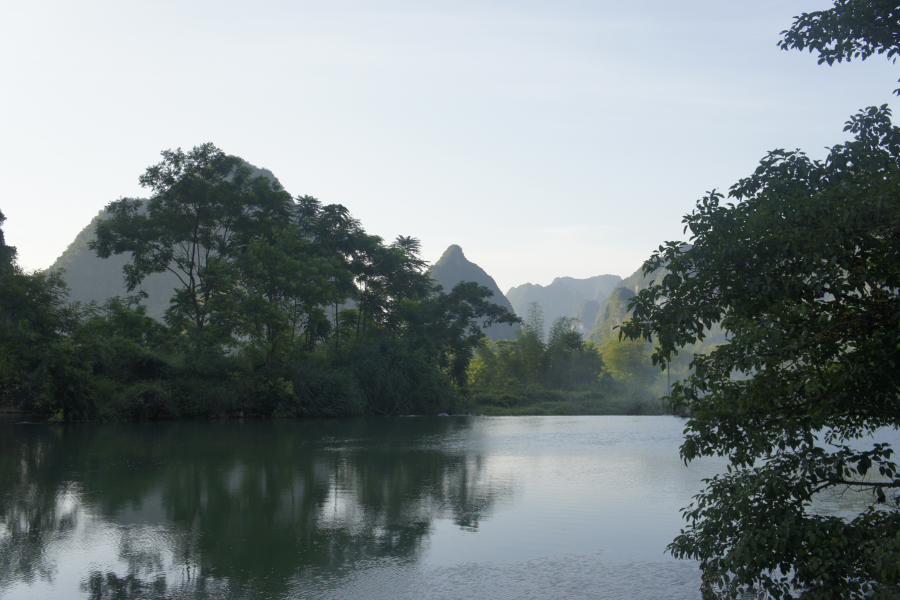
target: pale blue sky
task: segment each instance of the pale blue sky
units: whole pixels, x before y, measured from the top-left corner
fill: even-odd
[[[831,6],[824,0],[635,2],[387,1],[272,2],[174,1],[137,2],[33,0],[6,5],[0,28],[0,165],[0,208],[8,218],[4,229],[26,269],[46,268],[107,201],[143,194],[136,179],[165,149],[211,142],[275,173],[292,195],[308,194],[347,206],[369,231],[389,240],[400,234],[421,238],[427,259],[434,262],[451,242],[494,276],[503,291],[526,282],[547,284],[556,276],[586,277],[606,273],[630,275],[663,239],[683,239],[681,218],[709,188],[725,188],[752,171],[768,149],[800,147],[816,158],[824,156],[824,147],[844,140],[843,123],[861,107],[892,102],[900,70],[881,58],[826,68],[808,53],[778,51],[776,43],[797,14]]]

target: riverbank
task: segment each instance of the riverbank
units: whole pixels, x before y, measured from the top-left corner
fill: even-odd
[[[471,392],[465,404],[469,406],[469,413],[491,416],[577,416],[600,415],[657,415],[670,414],[659,400],[651,397],[637,394],[612,395],[591,391],[571,391],[549,390],[534,386],[511,390],[478,389]]]
[[[0,407],[0,422],[16,421],[20,421],[28,415],[23,411],[10,407]]]
[[[480,390],[471,393],[467,401],[461,402],[460,414],[471,414],[489,416],[573,416],[658,415],[670,414],[657,399],[638,396],[611,396],[588,392],[567,392],[538,389],[523,392],[504,392]],[[230,418],[259,417],[261,415],[251,415],[222,413],[210,415],[181,417],[170,415],[159,415],[152,417],[95,419],[99,422],[181,421],[226,420]],[[0,422],[19,421],[25,420],[41,422],[53,422],[45,417],[12,407],[0,407]],[[274,417],[279,421],[285,417]]]

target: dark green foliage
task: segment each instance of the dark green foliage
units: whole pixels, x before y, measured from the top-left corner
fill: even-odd
[[[702,339],[712,324],[720,321],[728,337],[708,354],[693,356],[694,374],[673,386],[672,401],[692,411],[681,455],[687,460],[714,454],[727,456],[733,465],[729,472],[714,478],[685,514],[690,526],[669,548],[677,556],[699,559],[708,581],[730,598],[754,588],[782,598],[807,589],[806,597],[862,598],[895,597],[900,591],[900,479],[890,448],[865,439],[880,428],[900,426],[900,296],[900,129],[892,125],[887,107],[863,110],[846,124],[854,139],[834,146],[825,161],[813,161],[800,152],[772,151],[754,173],[730,188],[731,204],[715,191],[698,202],[696,210],[684,218],[694,246],[687,250],[678,242],[667,243],[644,264],[645,273],[665,266],[668,273],[633,299],[634,317],[622,327],[630,338],[653,337],[660,362],[671,361],[677,349]],[[815,501],[828,492],[857,498],[852,515],[842,518],[814,511]]]
[[[16,248],[5,244],[5,238],[2,229],[3,223],[5,222],[6,218],[0,210],[0,279],[12,267],[16,254]]]
[[[140,179],[141,185],[154,191],[148,201],[127,198],[112,202],[105,208],[111,216],[96,225],[96,238],[88,244],[102,258],[130,251],[131,258],[124,268],[127,289],[130,293],[151,273],[172,272],[180,281],[167,314],[168,323],[179,329],[195,327],[197,336],[202,336],[204,328],[211,325],[218,330],[211,334],[225,340],[231,333],[228,319],[216,321],[212,314],[227,312],[229,307],[218,305],[233,294],[237,281],[234,272],[234,258],[251,240],[267,234],[274,222],[287,220],[290,208],[290,196],[275,182],[264,176],[253,176],[253,172],[239,157],[229,156],[210,143],[185,153],[180,150],[163,152],[163,161],[149,168]]]
[[[415,385],[413,380],[415,368],[410,360],[414,357],[403,351],[402,345],[384,340],[374,343],[358,343],[348,352],[346,361],[363,394],[366,411],[372,414],[387,415],[408,414],[412,413]]]
[[[668,364],[684,346],[700,342],[718,322],[727,335],[708,353],[693,355],[693,375],[673,386],[671,401],[692,412],[681,453],[686,461],[714,453],[731,459],[728,472],[706,481],[707,487],[684,512],[689,527],[668,547],[674,555],[700,560],[704,576],[704,597],[849,598],[900,598],[900,476],[890,446],[869,439],[881,429],[900,427],[900,295],[900,129],[892,124],[888,107],[864,109],[845,125],[853,140],[833,146],[825,161],[812,161],[801,152],[770,151],[753,174],[731,187],[727,204],[722,194],[712,190],[684,220],[694,246],[669,241],[644,264],[645,275],[664,267],[668,272],[632,299],[633,317],[622,329],[631,338],[654,338],[659,351],[653,359]],[[780,47],[819,51],[820,65],[883,54],[895,59],[900,49],[900,4],[867,0],[836,0],[832,9],[802,14],[785,34]],[[847,502],[842,515],[823,513],[816,505],[826,495],[839,495]]]
[[[80,316],[78,307],[66,304],[66,288],[59,275],[52,273],[25,274],[13,261],[3,273],[0,288],[0,403],[27,410],[38,410],[59,419],[79,420],[92,417],[94,413],[89,393],[91,378],[90,358],[87,352],[69,339],[78,328]]]
[[[276,223],[267,237],[250,240],[235,259],[235,270],[242,284],[234,290],[233,304],[228,318],[237,334],[243,338],[242,346],[269,369],[275,369],[277,361],[293,353],[292,347],[299,346],[312,349],[319,340],[325,338],[332,330],[319,305],[330,301],[338,292],[340,273],[336,276],[333,261],[323,257],[298,227],[290,223]]]
[[[778,45],[784,50],[793,49],[815,51],[819,54],[819,64],[826,63],[830,65],[857,58],[863,60],[875,55],[886,54],[886,58],[895,60],[900,49],[900,6],[895,0],[835,0],[833,7],[827,10],[804,13],[797,18],[790,29],[782,32],[783,38]],[[894,92],[900,94],[900,88]]]
[[[423,350],[411,351],[406,343],[397,340],[381,339],[356,344],[347,355],[346,363],[358,382],[365,401],[365,413],[375,415],[435,414],[449,409],[453,400],[446,379],[436,365],[429,363]]]
[[[517,324],[522,321],[505,309],[491,301],[492,294],[490,290],[473,282],[458,283],[449,293],[444,293],[440,286],[436,286],[433,294],[416,305],[406,305],[402,307],[406,322],[404,337],[410,344],[411,349],[424,351],[460,390],[464,390],[467,380],[466,372],[472,357],[472,351],[479,346],[486,337],[482,330],[496,323]]]
[[[129,293],[123,275],[123,267],[131,261],[131,253],[114,254],[106,258],[100,258],[89,247],[89,242],[96,237],[96,226],[111,215],[103,208],[75,238],[50,267],[49,271],[60,271],[64,280],[70,291],[70,300],[87,304],[93,301],[102,304],[109,298],[119,296],[134,296],[146,294],[146,298],[141,299],[141,304],[147,307],[147,315],[161,321],[170,304],[174,289],[181,286],[181,282],[173,272],[150,273],[142,281],[133,295]],[[244,163],[251,171],[253,177],[263,176],[274,182],[277,178],[269,171]],[[143,203],[140,210],[146,209],[147,199],[140,199]]]
[[[96,239],[89,244],[101,257],[128,256],[123,268],[129,291],[136,291],[147,277],[167,271],[179,282],[162,323],[149,317],[138,295],[123,299],[117,296],[99,304],[70,303],[61,271],[24,275],[11,258],[0,291],[0,403],[60,421],[243,417],[248,416],[322,416],[430,414],[448,410],[467,393],[465,373],[474,349],[484,337],[481,327],[519,322],[510,312],[490,301],[491,291],[475,283],[458,283],[447,294],[428,277],[417,239],[400,236],[391,245],[366,232],[342,205],[325,205],[308,195],[292,200],[271,176],[256,175],[243,161],[208,144],[188,151],[163,151],[163,162],[148,169],[140,181],[154,192],[149,200],[122,199],[107,206],[107,218],[96,224]]]
[[[454,399],[445,376],[436,364],[430,363],[422,350],[411,351],[406,342],[382,338],[362,341],[353,345],[346,353],[333,355],[318,362],[307,359],[299,362],[293,373],[294,398],[278,409],[278,414],[285,415],[328,417],[365,415],[386,416],[417,414],[433,414],[450,409]]]
[[[129,420],[151,420],[170,419],[176,416],[174,407],[175,403],[167,389],[159,381],[149,380],[136,383],[126,388],[117,394],[116,399],[119,403],[115,416],[120,419]]]
[[[353,374],[347,368],[324,369],[304,360],[297,366],[293,374],[293,385],[294,397],[289,405],[280,406],[277,414],[288,416],[341,417],[361,415],[364,410],[364,397]]]

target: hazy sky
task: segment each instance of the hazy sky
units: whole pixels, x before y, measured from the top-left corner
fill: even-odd
[[[494,276],[502,290],[527,282],[547,284],[556,276],[630,275],[662,240],[683,239],[681,218],[708,189],[725,188],[752,171],[768,149],[800,147],[814,157],[824,157],[825,147],[844,140],[843,124],[858,108],[891,102],[900,70],[882,58],[827,67],[807,53],[781,51],[775,46],[794,15],[831,6],[824,0],[691,1],[371,1],[288,2],[31,0],[5,3],[0,28],[0,208],[8,218],[3,231],[26,269],[47,268],[86,224],[112,199],[144,195],[137,178],[164,150],[209,142],[275,173],[288,191],[346,205],[370,232],[390,240],[400,234],[421,238],[426,260],[435,261],[450,243],[460,244],[468,257]]]

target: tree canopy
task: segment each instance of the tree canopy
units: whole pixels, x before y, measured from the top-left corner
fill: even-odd
[[[834,6],[827,10],[804,13],[796,18],[791,28],[782,32],[783,38],[778,45],[784,50],[793,49],[814,51],[819,53],[819,64],[826,63],[830,65],[854,59],[864,60],[874,55],[886,54],[887,58],[895,61],[900,48],[900,4],[893,0],[835,0]],[[900,94],[900,88],[894,92]]]
[[[754,173],[730,188],[728,204],[721,192],[711,191],[684,220],[693,246],[668,241],[643,265],[646,273],[665,265],[668,273],[632,299],[633,318],[621,327],[627,337],[654,339],[661,363],[672,361],[679,348],[703,338],[710,325],[720,321],[728,340],[708,354],[693,357],[694,374],[674,386],[670,401],[692,412],[681,453],[686,461],[705,455],[723,454],[732,462],[728,473],[715,477],[685,514],[690,526],[669,548],[676,556],[698,558],[709,583],[719,585],[728,598],[754,588],[783,598],[802,591],[814,597],[885,597],[898,591],[900,576],[900,473],[888,445],[865,440],[880,428],[900,425],[900,130],[891,123],[887,106],[863,110],[846,124],[854,139],[834,146],[824,161],[811,160],[801,152],[771,151]],[[822,497],[836,491],[854,497],[858,509],[850,519],[813,510]]]
[[[653,358],[664,366],[674,360],[680,349],[703,339],[711,326],[719,323],[727,336],[713,351],[692,357],[693,374],[673,386],[670,401],[691,413],[681,454],[686,462],[705,455],[723,455],[731,461],[727,472],[706,481],[707,487],[683,513],[689,525],[668,548],[676,556],[700,560],[708,595],[737,598],[750,591],[778,598],[894,598],[900,596],[900,476],[887,433],[900,427],[900,130],[893,125],[887,105],[860,110],[844,127],[853,139],[831,147],[825,160],[812,160],[800,151],[770,151],[753,174],[732,186],[726,196],[713,189],[684,220],[691,244],[667,241],[642,267],[646,274],[665,267],[654,283],[631,300],[633,318],[621,326],[625,337],[652,339],[658,351]],[[827,64],[879,54],[895,57],[900,46],[900,6],[888,2],[837,0],[831,10],[802,14],[784,35],[781,47],[816,50]],[[823,509],[839,495],[843,511]]]
[[[134,291],[148,274],[170,271],[180,280],[182,286],[176,291],[169,317],[179,323],[187,318],[201,333],[216,308],[216,301],[230,294],[235,281],[232,271],[234,255],[254,239],[267,234],[266,229],[279,220],[287,220],[291,199],[278,183],[263,175],[252,177],[252,170],[239,157],[227,155],[212,144],[203,144],[186,153],[180,149],[162,152],[163,161],[148,168],[140,178],[141,185],[153,190],[153,196],[147,201],[125,198],[111,203],[106,207],[111,216],[97,225],[95,239],[88,244],[102,258],[131,251],[131,259],[124,269],[128,291]]]
[[[152,193],[149,199],[125,198],[110,203],[89,245],[101,257],[126,254],[123,272],[130,298],[111,298],[103,304],[70,302],[61,272],[25,274],[14,262],[14,249],[5,245],[0,231],[0,402],[61,421],[257,415],[292,416],[337,416],[367,414],[436,413],[449,410],[466,395],[466,368],[489,323],[519,323],[516,316],[491,301],[492,291],[473,282],[460,282],[446,293],[430,277],[417,239],[401,235],[391,244],[370,233],[342,205],[325,205],[311,196],[291,197],[269,173],[256,171],[241,159],[206,143],[189,151],[169,150],[139,178]],[[139,287],[150,274],[170,272],[177,284],[162,324],[149,318],[141,302],[148,294]]]

